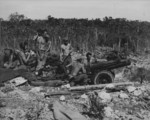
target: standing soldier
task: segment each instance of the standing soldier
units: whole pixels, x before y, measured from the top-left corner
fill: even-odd
[[[71,44],[67,41],[69,40],[65,38],[63,40],[63,44],[61,46],[61,60],[64,60],[69,54],[72,50]]]
[[[35,42],[35,47],[38,57],[38,65],[36,69],[37,70],[38,70],[44,67],[47,57],[48,52],[50,51],[51,45],[51,41],[49,40],[49,36],[46,29],[44,30],[39,29],[38,31],[37,29],[37,34],[34,38]]]
[[[45,41],[46,45],[45,43],[45,47],[46,53],[50,52],[51,48],[51,43],[50,38],[46,29],[44,29],[43,32],[43,37]]]

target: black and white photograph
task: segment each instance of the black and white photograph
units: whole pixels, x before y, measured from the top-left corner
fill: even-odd
[[[150,0],[0,0],[0,120],[150,120]]]

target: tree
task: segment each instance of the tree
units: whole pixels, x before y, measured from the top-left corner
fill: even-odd
[[[4,19],[0,18],[0,48],[1,46],[1,41],[2,43],[1,34],[1,21]]]
[[[0,18],[0,21],[4,21],[4,19],[2,18]]]
[[[9,19],[9,21],[14,22],[19,22],[25,19],[27,19],[27,17],[26,17],[22,14],[20,14],[17,12],[10,14]]]

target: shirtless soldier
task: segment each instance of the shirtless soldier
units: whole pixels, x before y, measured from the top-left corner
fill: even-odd
[[[73,86],[77,84],[85,84],[83,85],[87,84],[88,80],[88,77],[86,73],[86,70],[83,63],[82,64],[82,60],[83,62],[82,57],[78,57],[76,60],[76,61],[73,62],[66,67],[72,66],[72,68],[71,72],[69,76],[70,78],[70,82],[71,86]]]

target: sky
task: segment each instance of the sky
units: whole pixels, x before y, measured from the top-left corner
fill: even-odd
[[[46,19],[49,14],[53,17],[58,18],[84,18],[93,19],[98,18],[102,19],[106,16],[110,16],[114,18],[125,18],[129,20],[133,20],[148,21],[150,22],[150,0],[0,0],[0,18],[2,18],[6,20],[8,20],[8,16],[12,13],[18,12],[19,14],[23,14],[27,17],[33,19]]]

